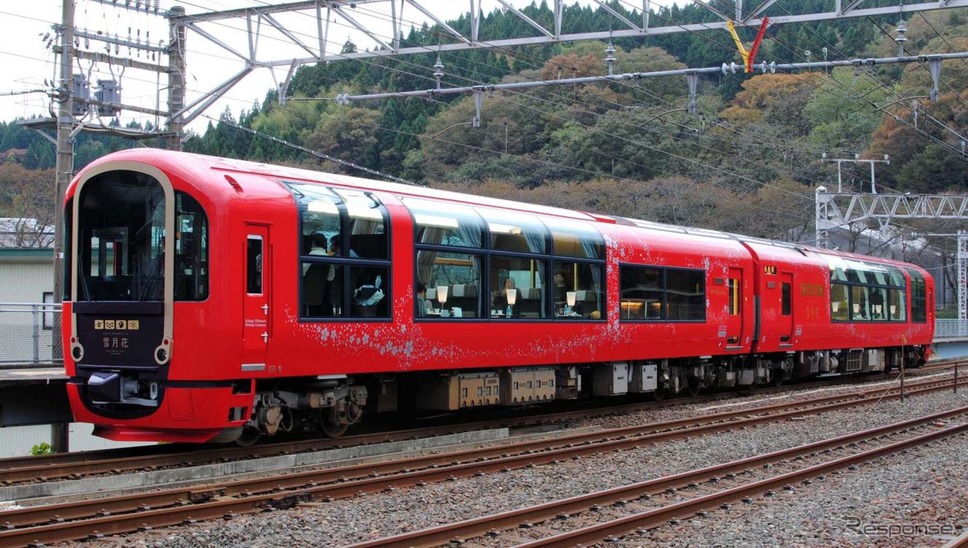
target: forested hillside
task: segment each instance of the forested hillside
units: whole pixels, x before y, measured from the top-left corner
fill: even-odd
[[[281,140],[421,184],[605,213],[726,230],[767,237],[809,241],[813,235],[813,197],[816,186],[836,186],[836,165],[822,160],[824,152],[831,158],[880,158],[889,153],[890,163],[875,166],[879,191],[965,193],[968,104],[968,62],[944,62],[938,100],[927,100],[932,81],[927,64],[863,66],[787,74],[729,74],[700,78],[695,113],[688,112],[689,95],[685,77],[651,78],[608,84],[552,86],[517,92],[488,92],[483,99],[481,128],[470,124],[476,112],[473,96],[446,96],[337,104],[334,96],[433,88],[436,53],[401,58],[341,62],[299,68],[283,106],[273,90],[248,112],[222,114],[221,120],[184,144],[187,151],[305,166],[368,176],[276,141]],[[606,74],[605,42],[587,42],[505,50],[478,50],[442,54],[445,87]],[[899,48],[892,38],[897,20],[893,18],[772,26],[756,59],[777,62],[895,56]],[[725,30],[615,41],[615,73],[646,72],[743,62]],[[0,124],[0,217],[27,213],[31,185],[46,181],[41,196],[49,192],[52,171],[54,153],[52,144],[12,123]],[[912,55],[968,50],[968,12],[949,10],[908,17],[906,51]],[[78,138],[76,169],[109,150],[147,144],[83,134]],[[609,30],[612,20],[605,10],[571,6],[566,32]],[[655,12],[652,21],[670,24],[714,20],[710,11],[691,5]],[[870,164],[842,163],[842,175],[848,188],[870,191]],[[483,25],[510,38],[521,33],[522,20],[496,10]],[[437,28],[411,29],[408,42],[433,47],[443,39]],[[530,18],[548,23],[552,12],[543,3],[523,10]],[[756,29],[740,29],[741,38],[751,43]],[[460,18],[451,25],[465,30],[470,22]],[[347,41],[345,52],[357,47]]]

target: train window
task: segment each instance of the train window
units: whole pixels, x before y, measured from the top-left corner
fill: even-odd
[[[484,245],[483,241],[484,225],[482,220],[471,208],[457,204],[445,204],[413,198],[408,198],[403,201],[413,215],[416,231],[416,243],[421,244],[482,249]]]
[[[919,272],[908,269],[911,281],[911,322],[927,322],[927,303],[926,284],[924,278]]]
[[[668,316],[670,320],[705,320],[705,272],[696,270],[667,269],[667,286],[666,291]]]
[[[790,316],[792,313],[791,285],[788,281],[781,284],[781,315],[786,316]]]
[[[848,317],[848,285],[837,283],[831,283],[831,320],[847,321]]]
[[[890,266],[874,263],[828,257],[831,268],[831,319],[835,321],[905,321],[904,302],[905,298],[903,273],[898,269]]]
[[[491,293],[490,306],[490,317],[495,318],[518,318],[537,319],[549,317],[550,297],[543,288],[547,288],[548,262],[529,258],[493,256],[491,260],[490,287],[495,288]]]
[[[602,273],[603,269],[600,264],[577,262],[556,262],[553,269],[552,286],[553,305],[555,317],[561,319],[601,319],[603,315],[604,303],[604,296],[600,290],[603,278]]]
[[[351,316],[361,318],[388,318],[390,301],[385,297],[389,286],[389,269],[385,267],[350,267],[353,291],[349,296],[351,300]]]
[[[349,221],[347,233],[349,241],[341,242],[340,246],[334,249],[340,250],[343,256],[366,258],[371,259],[389,259],[388,241],[386,237],[385,220],[382,206],[371,196],[360,192],[340,190],[336,192],[343,198]]]
[[[246,263],[247,294],[261,294],[263,291],[262,264],[263,258],[263,241],[261,237],[249,235],[247,240]]]
[[[306,318],[390,318],[389,279],[389,246],[387,213],[385,207],[371,194],[350,189],[336,189],[306,184],[286,182],[299,206],[300,214],[300,267],[302,287],[301,315]]]
[[[850,287],[850,300],[851,304],[849,310],[851,320],[865,320],[870,319],[869,294],[869,288],[864,286],[856,285]]]
[[[73,270],[73,266],[75,258],[70,251],[72,247],[73,237],[73,198],[68,200],[64,208],[64,247],[68,252],[64,254],[64,259],[61,272],[62,278],[67,283],[63,283],[62,290],[61,301],[74,301],[72,284],[70,283]]]
[[[591,226],[579,223],[570,223],[555,219],[543,219],[550,231],[552,238],[554,255],[561,257],[572,257],[604,260],[605,256],[604,238]]]
[[[512,213],[482,208],[476,209],[486,221],[490,236],[490,250],[542,254],[547,253],[548,229],[534,217],[519,213]]]
[[[736,316],[740,314],[740,279],[736,278],[728,278],[729,307],[728,313],[732,316]]]
[[[887,307],[888,319],[894,321],[905,321],[906,317],[905,302],[905,291],[902,289],[892,289],[894,288],[888,290],[888,300]]]
[[[683,321],[705,321],[705,271],[688,269],[622,266],[620,272],[621,300],[620,306],[622,319],[633,319]]]
[[[208,233],[207,216],[198,201],[186,194],[177,191],[175,195],[176,213],[175,274],[174,283],[174,299],[184,301],[200,301],[207,298],[209,285],[208,250]]]
[[[429,306],[428,317],[441,318],[481,318],[481,295],[480,287],[482,256],[473,254],[439,250],[418,250],[416,256],[418,280],[424,281],[427,288],[426,298]]]
[[[873,320],[884,320],[888,319],[888,311],[885,306],[887,289],[879,287],[872,287],[869,289],[870,305],[870,318]]]
[[[143,173],[119,170],[98,175],[85,182],[76,199],[78,211],[77,232],[71,234],[77,243],[78,254],[72,266],[78,275],[77,293],[73,296],[79,301],[158,301],[164,299],[165,275],[166,215],[167,205],[163,188],[157,180]]]
[[[657,268],[623,266],[620,271],[621,297],[621,318],[628,319],[667,320],[664,294],[664,270]]]

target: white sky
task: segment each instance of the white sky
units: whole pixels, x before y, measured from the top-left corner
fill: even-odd
[[[54,55],[42,38],[61,20],[62,0],[2,0],[0,6],[0,121],[10,122],[17,117],[50,116],[50,98],[44,93],[22,94],[26,91],[51,89],[43,81],[55,82],[57,78]],[[92,33],[100,31],[126,39],[130,30],[132,39],[149,36],[151,45],[168,38],[168,25],[164,18],[107,6],[92,0],[75,0],[75,27]],[[193,32],[189,32],[187,64],[188,104],[217,86],[243,67],[242,61]],[[92,86],[100,79],[120,79],[123,104],[166,110],[167,94],[157,89],[167,83],[163,75],[159,81],[154,73],[130,68],[119,74],[116,66],[112,76],[106,63],[94,66],[82,61],[73,71],[88,74]],[[267,92],[285,79],[288,67],[279,67],[274,74],[265,68],[257,69],[229,91],[224,99],[209,108],[188,127],[202,133],[210,120],[218,118],[227,106],[236,119],[242,110],[250,110],[254,102],[262,102]],[[116,0],[120,3],[160,4],[162,10],[178,5],[184,6],[189,14],[287,2],[292,0]],[[373,42],[351,27],[330,24],[328,53],[336,53],[348,37],[362,49],[373,48]],[[357,19],[375,34],[386,36],[390,34],[389,26],[375,12],[389,10],[385,3],[378,7],[360,4],[353,12]],[[307,57],[307,53],[263,29],[260,48],[264,53],[273,47],[273,58]],[[310,44],[315,40],[315,19],[303,14],[277,15],[278,20]],[[206,29],[240,51],[247,51],[241,19]],[[468,9],[469,2],[456,0],[423,0],[423,5],[433,7],[436,15],[444,20],[455,18]],[[404,35],[412,25],[419,27],[427,17],[409,5],[404,8]],[[152,115],[124,111],[120,118],[122,125],[132,120],[156,123]],[[83,39],[78,46],[93,52],[104,52],[105,44],[94,41],[85,45]],[[487,14],[500,6],[496,0],[484,0],[482,8]],[[515,0],[514,5],[520,7],[530,4],[530,0]],[[145,53],[135,61],[152,62]],[[641,2],[629,1],[628,6],[641,8]],[[122,47],[119,57],[124,57],[126,48]]]
[[[22,93],[27,91],[52,89],[44,81],[57,82],[54,52],[45,44],[44,35],[55,37],[51,27],[61,21],[62,0],[1,0],[0,5],[0,121],[9,122],[18,117],[50,116],[50,98],[44,93]],[[81,31],[102,32],[123,38],[141,39],[155,45],[168,38],[168,23],[164,18],[107,6],[93,0],[75,0],[75,27]],[[193,32],[188,33],[187,103],[191,103],[243,68],[242,60]],[[73,72],[86,74],[93,87],[99,79],[121,80],[123,104],[167,111],[167,94],[158,88],[167,84],[167,77],[129,67],[123,73],[105,63],[97,65],[81,62]],[[289,67],[278,67],[274,73],[265,68],[256,69],[188,126],[201,133],[212,119],[217,119],[227,107],[236,119],[242,110],[250,110],[254,102],[262,103],[267,92],[285,79]],[[160,5],[161,10],[180,4],[190,14],[292,2],[287,0],[117,0],[118,4]],[[305,57],[309,54],[263,25],[259,59]],[[388,4],[368,5],[361,2],[351,13],[362,25],[389,41],[390,27],[380,12],[389,11]],[[374,42],[352,27],[335,22],[330,25],[327,53],[337,53],[348,37],[361,49],[372,49]],[[274,17],[308,44],[315,43],[316,19],[303,12],[299,14],[279,14]],[[239,51],[247,53],[243,21],[237,19],[204,28]],[[469,2],[458,0],[422,0],[422,4],[433,8],[435,15],[446,21],[457,17],[469,9]],[[404,36],[413,25],[417,28],[428,18],[408,4],[403,10]],[[119,119],[123,125],[131,121],[156,123],[155,117],[125,110]],[[106,44],[95,41],[86,44],[82,39],[78,45],[82,49],[103,54]],[[485,15],[500,7],[497,0],[484,0],[481,5]],[[625,0],[627,6],[641,9],[641,0]],[[530,4],[531,0],[514,0],[514,5],[520,8]],[[145,54],[131,58],[145,62],[153,61]],[[126,48],[122,46],[119,54],[110,52],[117,57],[126,57]]]
[[[43,81],[54,82],[58,78],[53,51],[45,45],[44,34],[54,37],[51,26],[61,21],[62,0],[3,0],[0,5],[0,121],[8,122],[18,117],[49,116],[50,98],[44,93],[22,93],[27,91],[51,89]],[[75,28],[92,32],[102,31],[126,39],[130,28],[132,38],[137,39],[139,30],[155,45],[168,38],[168,25],[164,18],[102,5],[91,0],[75,0]],[[245,66],[241,60],[194,33],[188,32],[188,104],[224,81]],[[152,72],[130,68],[121,73],[116,66],[112,75],[107,64],[92,65],[82,61],[73,71],[87,74],[93,87],[99,79],[119,79],[122,87],[122,103],[155,109],[166,110],[167,95],[159,87],[156,75]],[[227,106],[236,118],[242,110],[250,110],[254,102],[262,103],[267,92],[285,79],[289,67],[278,67],[274,74],[267,68],[256,69],[226,94],[224,99],[207,109],[189,128],[202,132],[210,118],[217,119]],[[281,3],[277,0],[160,0],[161,10],[177,5],[184,6],[189,14]],[[279,51],[259,58],[307,57],[308,53],[292,46],[264,27],[259,48],[264,52]],[[219,27],[205,27],[217,37],[242,52],[247,52],[242,20],[232,20]],[[328,53],[337,53],[341,44],[351,37],[363,50],[373,42],[353,28],[330,24]],[[310,44],[314,43],[315,20],[304,14],[275,17]],[[447,0],[447,9],[439,10],[438,16],[454,17],[467,8],[466,3]],[[364,5],[357,11],[359,20],[376,34],[389,34],[389,24],[384,31],[372,30],[380,24],[377,18],[366,19]],[[152,115],[126,111],[120,116],[122,124],[132,120],[155,123]],[[404,18],[418,26],[426,18],[414,9],[409,9]],[[89,46],[81,39],[79,46],[93,52],[104,52],[105,44],[91,41]],[[132,59],[148,62],[152,61],[144,52],[140,58],[133,54]],[[371,14],[388,9],[384,6],[368,8]],[[131,2],[154,3],[159,0],[117,0]],[[160,82],[163,87],[168,78],[161,76]],[[126,48],[122,46],[119,56],[124,57]],[[452,15],[440,12],[454,11]]]

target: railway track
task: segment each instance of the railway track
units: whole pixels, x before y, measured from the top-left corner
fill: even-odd
[[[685,399],[674,399],[661,402],[639,402],[558,412],[552,412],[531,408],[529,416],[505,417],[495,420],[466,422],[455,424],[357,435],[336,439],[317,439],[286,441],[248,447],[223,446],[202,448],[177,444],[149,446],[116,450],[95,451],[0,459],[0,485],[8,486],[17,484],[81,478],[88,476],[155,470],[253,459],[415,439],[500,427],[517,428],[550,424],[561,424],[593,417],[627,414],[649,409],[714,401],[735,397],[737,392],[727,392]],[[828,380],[781,387],[759,388],[754,392],[759,395],[783,393],[793,390],[860,384],[890,378],[885,375],[863,377],[844,377],[845,383],[834,384]],[[922,376],[966,363],[958,359],[923,367],[916,370],[915,376]]]
[[[637,533],[720,508],[727,509],[729,504],[739,501],[752,502],[751,497],[761,494],[772,496],[775,490],[792,490],[797,483],[809,485],[811,480],[871,460],[968,431],[968,406],[956,409],[796,447],[621,487],[401,535],[355,544],[353,548],[427,546],[435,546],[452,542],[462,543],[474,538],[498,535],[498,531],[529,529],[530,543],[512,538],[513,544],[525,547],[586,545],[603,541],[615,541],[632,531]],[[597,521],[594,525],[578,526],[562,534],[560,522],[553,527],[535,528],[534,524],[573,520],[576,516],[585,516],[584,521]],[[661,503],[656,507],[637,512],[618,510],[634,501],[648,501],[652,506],[656,497],[679,499]],[[683,489],[700,490],[701,483],[707,492],[685,497],[680,496]],[[963,422],[938,429],[937,424],[961,418]],[[873,449],[857,451],[860,444],[877,444]],[[602,517],[602,507],[614,509],[609,514],[620,514]],[[775,467],[793,470],[769,475]],[[821,461],[807,466],[797,466],[808,460]],[[882,441],[896,437],[905,438],[888,443]],[[721,488],[721,483],[734,483],[731,487]],[[592,511],[596,514],[591,517],[585,515]]]
[[[497,447],[488,447],[440,455],[428,455],[390,462],[350,466],[326,470],[309,470],[277,476],[232,481],[201,487],[174,489],[0,512],[0,544],[46,543],[120,533],[222,517],[236,513],[261,511],[270,508],[289,508],[307,500],[344,498],[367,492],[375,492],[426,483],[557,462],[563,460],[679,439],[867,404],[901,396],[898,388],[871,390],[864,394],[828,396],[805,402],[794,402],[648,425],[564,436],[553,440],[523,442]],[[923,382],[907,388],[910,395],[952,388],[952,379]]]

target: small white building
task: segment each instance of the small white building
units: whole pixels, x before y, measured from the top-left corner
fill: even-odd
[[[51,363],[53,344],[59,344],[59,334],[54,331],[54,314],[37,305],[54,303],[54,253],[53,248],[5,247],[0,243],[0,366],[10,364]],[[45,442],[50,443],[50,426],[39,426],[0,428],[0,458],[28,454],[33,446]],[[69,442],[72,452],[144,444],[111,442],[91,435],[92,425],[79,423],[69,425]],[[15,236],[5,229],[11,224],[0,222],[0,242],[10,243]]]
[[[50,362],[52,355],[52,346],[57,338],[53,331],[54,316],[50,309],[35,305],[54,304],[53,248],[8,248],[0,247],[0,363],[21,363]]]

